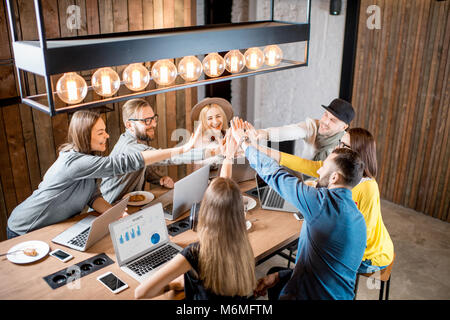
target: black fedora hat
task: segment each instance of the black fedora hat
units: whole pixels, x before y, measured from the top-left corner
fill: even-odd
[[[344,122],[349,125],[352,120],[353,120],[355,113],[354,109],[350,103],[342,99],[336,98],[331,102],[329,106],[322,105],[323,109],[324,108],[340,120]]]

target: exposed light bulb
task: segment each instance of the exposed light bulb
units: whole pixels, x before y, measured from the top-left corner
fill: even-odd
[[[254,70],[260,68],[264,63],[264,54],[260,49],[255,47],[256,48],[251,48],[246,51],[244,55],[247,68]]]
[[[150,80],[150,75],[148,70],[142,64],[138,63],[128,65],[123,72],[122,77],[125,84],[127,88],[133,91],[140,91],[144,90],[147,86]]]
[[[102,75],[101,79],[102,87],[102,93],[106,95],[111,95],[112,90],[111,89],[111,80],[109,76]]]
[[[278,65],[281,61],[283,57],[283,53],[279,46],[275,45],[270,45],[266,47],[265,48],[263,52],[264,52],[265,60],[265,64],[269,66],[274,66]]]
[[[178,65],[178,72],[181,77],[186,81],[194,81],[198,79],[201,75],[203,68],[202,64],[197,57],[193,56],[187,56],[182,59],[181,60]]]
[[[219,74],[218,67],[218,61],[214,59],[210,61],[210,73],[214,75],[212,76],[217,76]]]
[[[68,80],[66,83],[68,95],[68,100],[71,102],[76,101],[78,98],[77,85],[75,81],[73,80]]]
[[[117,73],[111,68],[105,67],[106,68],[101,68],[96,71],[93,75],[91,80],[92,86],[96,93],[104,97],[109,97],[115,94],[119,90],[120,86],[120,79]]]
[[[210,77],[217,77],[221,76],[225,69],[225,63],[224,58],[223,58],[216,52],[208,54],[203,60],[202,63],[205,74]]]
[[[133,89],[138,89],[141,85],[141,74],[139,70],[133,70],[131,75],[132,79],[131,85]]]
[[[152,68],[152,77],[155,82],[160,85],[168,85],[174,82],[177,76],[177,69],[173,62],[171,60],[165,59],[164,60],[160,60],[155,63]]]
[[[81,76],[74,72],[70,72],[65,74],[57,81],[56,88],[56,92],[59,98],[64,102],[68,104],[75,104],[80,102],[86,97],[87,93],[87,85],[85,80]]]
[[[226,68],[230,73],[236,73],[241,72],[245,65],[245,59],[243,54],[238,50],[231,50],[224,56]]]

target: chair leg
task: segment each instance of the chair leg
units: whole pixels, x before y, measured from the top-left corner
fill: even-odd
[[[354,296],[353,300],[356,300],[357,291],[358,289],[359,279],[359,275],[356,276],[354,291]]]
[[[384,285],[385,285],[384,281],[382,281],[380,280],[381,283],[379,296],[379,300],[383,300],[384,290]]]
[[[385,300],[389,300],[389,296],[390,282],[390,278],[389,278],[386,284],[386,289]]]
[[[292,252],[294,251],[290,250],[289,251],[289,257],[288,261],[287,268],[290,268],[291,259],[292,257]]]

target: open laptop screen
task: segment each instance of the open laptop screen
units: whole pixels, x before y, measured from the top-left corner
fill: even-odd
[[[144,209],[118,221],[111,225],[111,237],[114,237],[113,241],[115,245],[116,257],[121,262],[128,262],[140,256],[144,253],[159,245],[168,241],[167,227],[166,227],[164,215],[161,204],[156,204],[154,206]]]

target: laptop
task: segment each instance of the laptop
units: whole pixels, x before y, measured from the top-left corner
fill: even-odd
[[[245,157],[242,157],[234,159],[232,167],[232,174],[231,179],[237,183],[254,179],[255,175],[255,171],[254,170],[250,165],[248,161]],[[210,176],[215,177],[221,176],[220,175],[222,165],[220,165],[217,171]]]
[[[206,165],[180,180],[175,183],[173,189],[165,193],[142,208],[145,209],[152,206],[157,203],[162,203],[164,210],[165,219],[174,220],[181,216],[185,212],[189,210],[193,204],[201,201],[208,186],[210,166]]]
[[[257,174],[255,176],[258,195],[262,209],[291,212],[296,213],[300,211],[293,205],[284,199],[274,190]]]
[[[154,205],[114,222],[109,225],[109,229],[116,256],[117,261],[120,268],[139,282],[143,281],[170,260],[183,249],[170,241],[164,216],[162,204],[158,203]]]
[[[128,197],[119,202],[99,216],[98,217],[90,215],[81,220],[52,239],[52,242],[66,246],[79,251],[85,251],[98,241],[108,234],[108,225],[122,216],[128,203]]]

